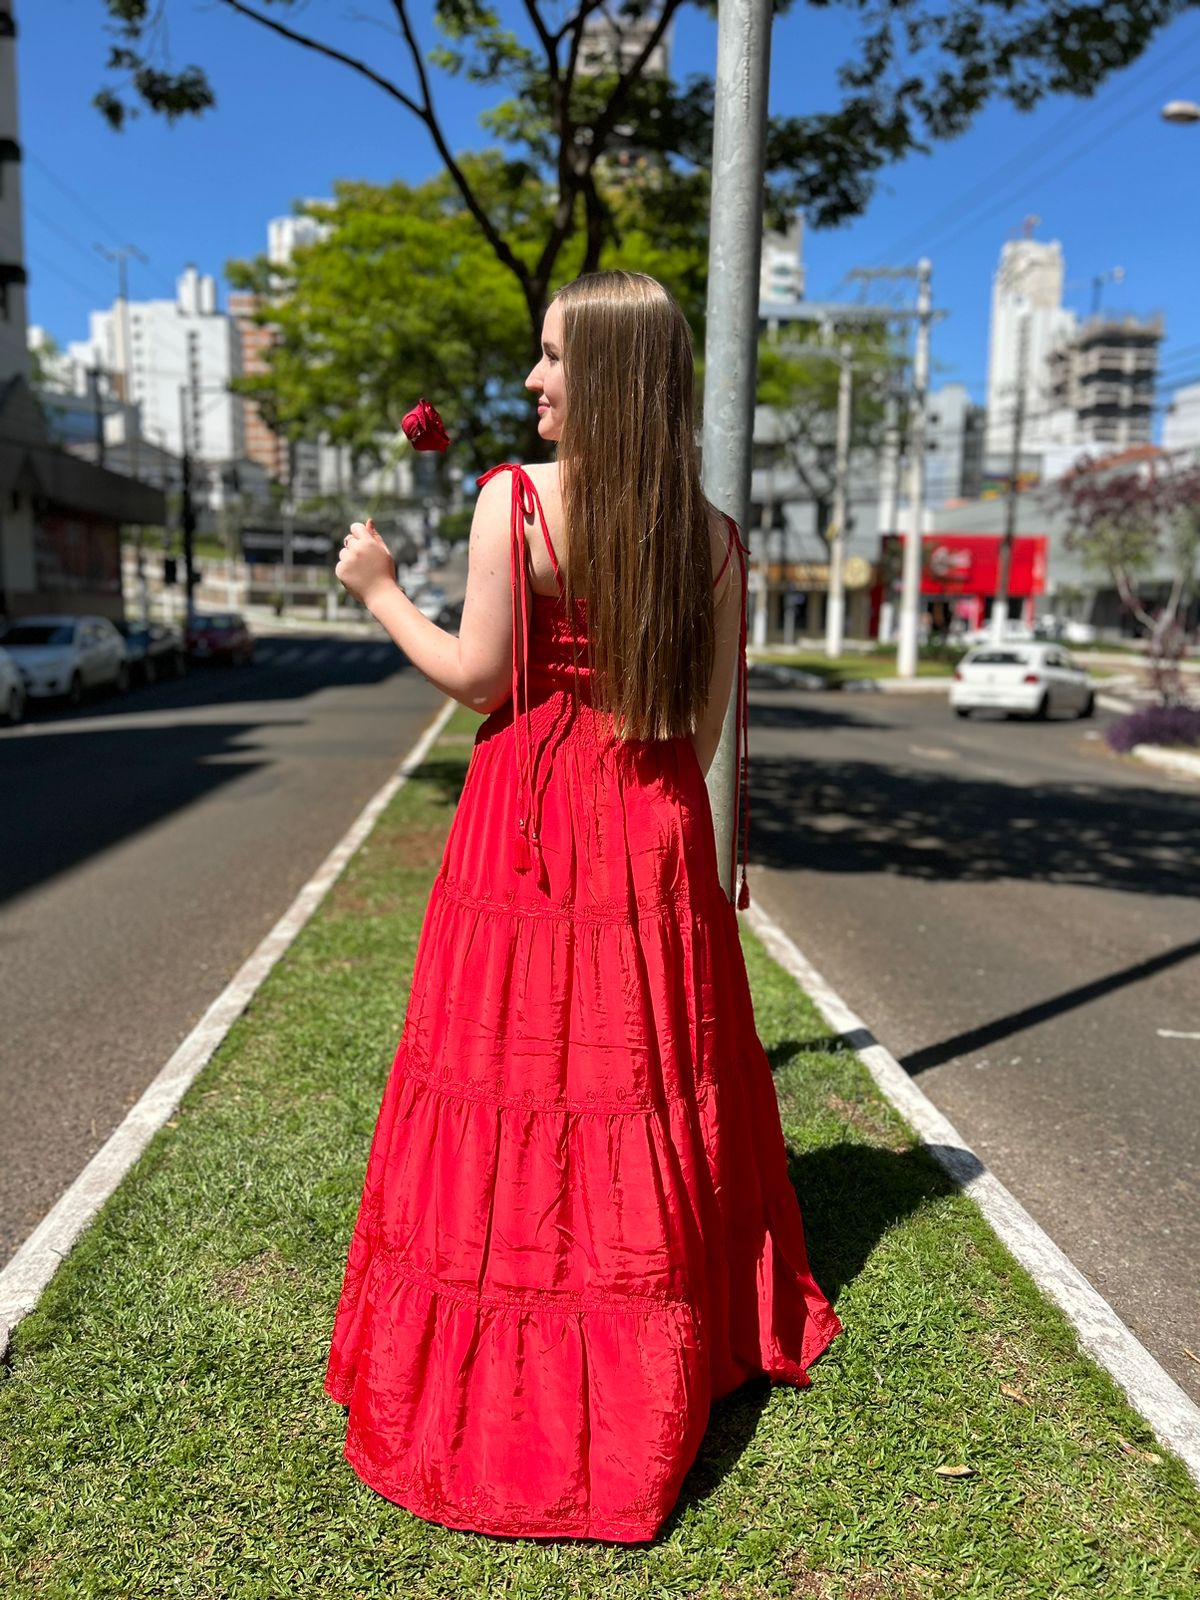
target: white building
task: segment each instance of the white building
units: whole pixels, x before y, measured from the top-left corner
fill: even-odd
[[[1200,447],[1200,384],[1191,384],[1175,391],[1164,422],[1163,437],[1163,449],[1170,451]]]
[[[1012,450],[1018,390],[1024,388],[1023,448],[1030,449],[1067,440],[1061,437],[1065,423],[1051,414],[1045,390],[1046,361],[1052,351],[1071,337],[1075,328],[1075,314],[1062,306],[1064,266],[1061,244],[1025,238],[1005,242],[993,281],[988,362],[986,455],[999,457]],[[1023,382],[1018,382],[1023,367]]]
[[[803,259],[803,215],[797,212],[785,233],[768,232],[764,235],[761,256],[759,302],[782,304],[796,304],[803,300],[806,280]]]
[[[165,450],[181,455],[186,445],[199,462],[226,463],[245,457],[245,432],[242,399],[228,390],[229,380],[241,373],[240,344],[232,319],[218,308],[215,278],[190,264],[177,281],[176,300],[116,301],[111,310],[90,313],[88,339],[68,344],[67,354],[75,364],[74,392],[89,393],[88,368],[118,376],[118,385],[139,410],[142,436]],[[128,344],[125,338],[124,319],[128,318]],[[129,353],[129,372],[126,376],[126,348]]]
[[[322,240],[328,236],[330,228],[318,218],[305,215],[289,215],[272,219],[268,223],[268,259],[274,265],[286,266],[291,260],[296,249]],[[304,200],[303,204],[315,207],[333,206],[334,202],[325,198]]]

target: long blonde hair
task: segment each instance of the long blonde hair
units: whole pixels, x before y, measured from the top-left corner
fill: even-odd
[[[569,615],[578,597],[586,602],[593,705],[612,713],[621,738],[667,739],[693,732],[707,700],[715,648],[709,505],[702,491],[694,434],[695,374],[691,331],[679,305],[664,285],[646,274],[608,270],[582,276],[556,291],[563,318],[563,366],[567,406],[558,450],[568,562],[564,577]]]

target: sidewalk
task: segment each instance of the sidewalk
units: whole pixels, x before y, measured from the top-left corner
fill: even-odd
[[[1200,1492],[1104,1372],[1082,1353],[1075,1333],[880,1092],[864,1062],[742,922],[758,1027],[772,1064],[815,1276],[835,1302],[846,1332],[813,1368],[810,1389],[748,1387],[719,1405],[674,1517],[650,1546],[488,1540],[424,1523],[366,1489],[341,1458],[345,1414],[321,1393],[327,1341],[379,1100],[401,1028],[419,927],[480,719],[460,709],[354,854],[170,1116],[13,1333],[0,1392],[0,1590],[8,1597],[317,1597],[332,1600],[514,1594],[611,1600],[662,1595],[810,1600],[1036,1600],[1190,1597],[1200,1589]]]

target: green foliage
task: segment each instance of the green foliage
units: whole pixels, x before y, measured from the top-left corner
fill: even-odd
[[[325,239],[297,250],[285,269],[262,257],[225,264],[230,283],[260,296],[256,320],[276,330],[267,372],[234,379],[231,388],[256,400],[270,426],[296,438],[324,432],[374,466],[383,464],[380,435],[399,436],[402,417],[422,394],[438,407],[466,471],[478,471],[514,454],[538,453],[532,400],[523,380],[533,362],[527,304],[514,277],[500,265],[447,174],[419,186],[337,182],[332,206],[300,206],[301,213],[318,217],[329,230]],[[654,195],[628,184],[612,196],[614,231],[610,250],[624,265],[656,274],[675,284],[686,309],[697,323],[703,316],[706,246],[703,236],[658,214]],[[554,195],[523,165],[493,151],[462,159],[463,170],[523,259],[535,257],[548,226]],[[578,269],[582,243],[576,238],[563,248],[562,277],[568,280]]]
[[[906,359],[895,331],[883,324],[850,325],[831,334],[828,357],[815,348],[818,332],[789,327],[765,334],[759,341],[757,401],[773,409],[775,429],[774,455],[800,476],[816,506],[818,530],[826,534],[834,488],[836,457],[836,421],[840,367],[836,355],[847,351],[853,368],[850,450],[877,450],[882,443],[889,395],[897,390]]]
[[[1108,0],[1103,6],[1076,0],[989,0],[949,7],[940,0],[808,0],[815,10],[848,10],[858,21],[857,43],[837,73],[836,104],[808,115],[770,118],[767,141],[767,210],[775,222],[801,206],[814,226],[834,225],[863,212],[886,165],[964,131],[988,102],[999,97],[1025,110],[1050,93],[1090,96],[1109,74],[1137,60],[1157,32],[1197,0]],[[437,0],[433,14],[444,43],[421,60],[413,37],[400,47],[395,93],[428,121],[430,105],[401,87],[432,66],[502,87],[510,98],[493,113],[492,131],[523,145],[563,183],[568,204],[583,188],[591,166],[613,147],[619,125],[634,127],[638,144],[663,166],[708,167],[712,129],[712,79],[699,74],[681,86],[640,73],[621,83],[616,71],[601,75],[576,71],[585,19],[598,10],[594,0],[527,1],[525,38],[501,24],[498,11],[480,0]],[[107,68],[130,77],[124,93],[108,85],[94,100],[115,129],[139,100],[170,118],[208,110],[215,101],[203,68],[189,67],[177,74],[156,71],[146,59],[156,29],[178,0],[100,0],[110,31],[120,39]],[[271,15],[247,17],[327,54],[330,48],[300,31],[303,0],[264,0]],[[684,0],[625,0],[604,13],[619,24],[664,21],[687,9]],[[350,68],[382,78],[390,63],[373,59]],[[410,0],[391,0],[404,31]],[[717,0],[692,0],[698,9],[715,16]],[[792,10],[792,0],[775,0],[776,15]]]

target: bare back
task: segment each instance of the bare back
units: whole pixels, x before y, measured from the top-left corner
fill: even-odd
[[[556,556],[564,572],[570,568],[570,557],[565,534],[561,488],[558,464],[553,462],[536,464],[524,468],[537,489]],[[552,597],[558,592],[554,569],[536,520],[537,536],[531,533],[528,538],[531,587],[535,593]],[[729,530],[724,518],[714,510],[710,517],[710,538],[713,579],[726,565],[716,595],[720,597],[726,589],[730,569],[735,563],[726,561],[729,544]]]

